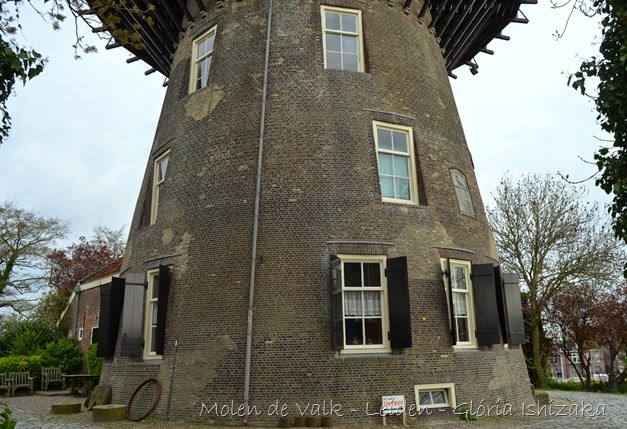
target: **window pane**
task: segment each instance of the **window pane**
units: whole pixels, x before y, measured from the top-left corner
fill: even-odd
[[[197,44],[197,52],[195,60],[196,59],[197,60],[203,57],[206,53],[206,39],[204,39]]]
[[[377,137],[378,145],[380,149],[393,150],[392,139],[392,134],[390,130],[385,129],[381,128],[377,128]]]
[[[420,405],[432,405],[431,396],[429,392],[420,392],[419,401]]]
[[[345,319],[345,320],[346,345],[364,345],[363,336],[363,326],[362,319]]]
[[[341,64],[341,54],[339,53],[327,52],[327,68],[336,69],[340,69],[342,68]]]
[[[446,404],[446,399],[444,391],[432,391],[432,400],[434,404]]]
[[[394,181],[392,177],[388,176],[380,176],[380,180],[381,192],[382,196],[388,198],[394,198]]]
[[[361,292],[344,292],[344,315],[348,317],[355,316],[362,316]]]
[[[398,177],[398,176],[403,177],[409,177],[408,162],[408,158],[404,156],[394,156],[394,175]]]
[[[159,162],[158,171],[158,182],[160,182],[164,180],[167,169],[169,157],[167,157],[163,159],[163,160]]]
[[[159,276],[157,275],[152,277],[152,286],[151,297],[154,299],[158,299],[158,294]]]
[[[155,352],[156,350],[156,326],[153,326],[151,329],[150,348],[150,352]]]
[[[407,137],[407,133],[399,131],[393,131],[392,134],[393,134],[394,150],[397,151],[401,152],[408,153]]]
[[[364,275],[364,286],[374,286],[378,287],[381,286],[380,263],[363,263]]]
[[[382,319],[365,319],[366,343],[366,345],[376,345],[383,344],[382,327]]]
[[[409,181],[408,179],[400,178],[396,178],[395,181],[396,198],[398,199],[409,200],[410,198],[409,185]]]
[[[456,320],[457,324],[458,342],[467,342],[469,341],[469,337],[468,326],[467,318],[457,318]]]
[[[379,170],[380,174],[391,175],[395,174],[394,173],[393,164],[393,156],[388,154],[383,153],[379,153]]]
[[[344,70],[353,71],[357,71],[359,70],[358,59],[357,55],[353,54],[348,54],[346,53],[342,55],[343,60],[343,64],[342,69]]]
[[[381,292],[377,291],[375,292],[363,292],[364,308],[364,316],[381,316]]]
[[[212,56],[209,56],[202,61],[201,65],[202,65],[201,83],[201,88],[203,88],[207,86],[207,84],[209,72],[211,65],[212,60]]]
[[[454,312],[455,316],[468,316],[467,307],[466,294],[462,293],[458,293],[454,292],[453,295],[453,302]]]
[[[362,287],[361,270],[361,263],[344,263],[343,270],[344,268],[344,285],[348,287]]]
[[[208,53],[212,52],[214,48],[215,34],[214,32],[213,34],[206,39],[206,53]]]
[[[340,19],[340,15],[339,13],[331,12],[326,12],[325,15],[325,21],[326,27],[327,29],[336,30],[340,30],[341,28]]]
[[[353,36],[349,36],[343,35],[341,38],[342,43],[341,44],[342,48],[342,52],[346,53],[350,53],[356,55],[358,51],[357,50],[357,37]]]
[[[466,290],[467,288],[466,281],[465,268],[457,266],[452,268],[452,281],[454,289],[461,289]]]
[[[356,33],[357,31],[357,15],[343,14],[341,16],[341,30],[343,31]]]
[[[326,34],[326,47],[327,51],[341,52],[341,36],[336,34]]]
[[[152,325],[156,325],[157,323],[157,307],[158,307],[156,303],[152,303],[151,305],[152,309]]]

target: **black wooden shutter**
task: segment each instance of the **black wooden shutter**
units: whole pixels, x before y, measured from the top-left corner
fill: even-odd
[[[523,316],[519,285],[519,278],[517,274],[507,273],[503,273],[503,284],[505,297],[507,317],[508,324],[509,344],[515,345],[524,344],[525,342],[525,333]]]
[[[344,334],[343,330],[344,326],[343,315],[342,292],[342,270],[341,259],[333,255],[330,257],[331,277],[331,291],[333,331],[333,346],[334,350],[340,350],[344,348]]]
[[[121,356],[137,357],[141,356],[143,345],[143,317],[145,286],[145,273],[141,272],[132,272],[126,274],[126,285],[124,297],[124,304],[122,322]]]
[[[166,318],[170,284],[170,269],[166,266],[159,266],[159,276],[158,293],[157,320],[155,344],[155,353],[162,356],[164,348]]]
[[[448,294],[447,298],[448,302],[449,314],[449,319],[451,340],[453,345],[457,343],[457,334],[455,317],[454,312],[453,296],[452,287],[453,289],[452,280],[452,270],[450,262],[450,259],[447,259],[447,265],[446,269],[448,273],[446,280],[444,280],[448,282],[447,288]]]
[[[389,320],[390,326],[389,337],[392,349],[397,349],[410,348],[412,345],[411,322],[411,317],[409,299],[407,261],[406,257],[388,258],[386,273],[387,278],[388,294]]]
[[[478,265],[472,265],[472,279],[475,310],[476,338],[479,345],[500,344],[500,327],[497,304],[493,264],[480,264]]]
[[[505,305],[505,301],[503,289],[503,282],[500,269],[500,266],[494,266],[494,278],[496,291],[497,307],[499,317],[499,321],[501,333],[501,337],[503,340],[503,342],[507,342],[508,335],[507,328],[506,314]]]
[[[125,279],[122,278],[112,277],[112,283],[100,286],[100,315],[97,352],[98,357],[110,358],[114,356],[116,342],[119,328],[121,311],[123,306],[125,283]]]

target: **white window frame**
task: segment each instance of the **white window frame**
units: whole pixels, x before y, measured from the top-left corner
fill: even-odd
[[[100,327],[97,325],[91,327],[90,344],[94,344],[94,329],[98,329]]]
[[[77,339],[78,341],[82,341],[83,337],[83,333],[84,331],[82,327],[78,329],[77,335]]]
[[[356,72],[364,72],[365,70],[363,33],[362,16],[362,12],[359,10],[321,5],[321,12],[322,34],[324,66],[328,70],[327,60],[326,33],[337,34],[344,34],[358,37],[357,38],[358,62],[358,70],[333,69],[336,70],[340,70]],[[341,14],[356,16],[358,28],[356,33],[342,31],[329,29],[326,28],[326,12],[333,12]]]
[[[156,321],[154,318],[158,309],[158,298],[152,298],[154,288],[158,286],[159,269],[156,269],[147,271],[147,285],[145,297],[144,324],[144,346],[143,355],[144,359],[160,359],[163,357],[151,349],[153,334],[153,330],[156,326]]]
[[[217,26],[213,26],[212,28],[193,40],[192,54],[191,58],[189,92],[190,94],[206,87],[207,83],[199,88],[197,87],[198,71],[197,64],[203,61],[207,58],[211,57],[211,64],[210,68],[207,72],[207,81],[213,62],[213,58],[215,50],[215,38],[217,34]],[[198,46],[205,40],[213,36],[214,38],[214,49],[213,49],[200,58],[198,58]]]
[[[455,386],[454,383],[440,383],[436,384],[414,385],[416,405],[418,409],[425,409],[429,408],[436,409],[451,408],[455,409],[457,405],[456,400]],[[420,392],[434,392],[436,391],[444,391],[447,400],[445,404],[420,405]]]
[[[391,352],[391,345],[388,338],[389,324],[389,315],[387,293],[387,280],[385,273],[387,259],[386,255],[355,255],[339,254],[338,257],[341,261],[342,267],[342,303],[343,333],[344,347],[340,353],[344,354],[385,353]],[[357,345],[347,344],[345,316],[344,317],[345,305],[345,292],[358,291],[365,291],[381,291],[381,296],[382,344],[363,344]],[[345,287],[345,263],[380,263],[381,287]],[[364,317],[362,311],[362,318],[366,318]]]
[[[414,146],[413,129],[410,127],[377,121],[373,121],[373,131],[375,143],[379,178],[381,169],[379,158],[379,154],[382,153],[399,156],[406,156],[408,159],[409,186],[410,198],[406,199],[392,198],[383,196],[381,185],[379,185],[380,188],[382,201],[395,203],[417,205],[419,201],[417,193],[417,184],[416,161],[414,150]],[[395,131],[405,132],[407,135],[408,153],[379,148],[378,130],[379,128]]]
[[[572,363],[576,364],[580,364],[579,357],[578,353],[574,352],[576,353],[570,353],[570,356]]]
[[[455,350],[462,349],[475,349],[478,347],[475,333],[476,327],[474,302],[473,287],[471,275],[471,271],[472,265],[470,261],[451,259],[441,259],[442,272],[446,272],[450,266],[451,272],[446,275],[444,279],[446,287],[446,291],[447,295],[446,299],[449,313],[449,321],[453,313],[454,327],[457,341],[453,346]],[[457,329],[456,318],[454,314],[454,308],[450,308],[449,294],[452,290],[452,293],[462,293],[466,294],[466,303],[468,314],[468,323],[469,341],[459,341],[459,337]],[[460,289],[452,288],[453,267],[460,266],[465,268],[466,282],[467,289]]]
[[[153,175],[152,192],[151,205],[150,226],[156,223],[158,211],[158,207],[160,202],[161,187],[167,175],[167,171],[169,167],[170,150],[167,151],[155,159],[153,169]],[[159,180],[159,170],[161,163],[166,159],[168,159],[168,163],[164,177]]]

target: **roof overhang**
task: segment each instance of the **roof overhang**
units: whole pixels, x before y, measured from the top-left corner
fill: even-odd
[[[528,23],[527,19],[520,10],[521,4],[538,4],[536,0],[388,0],[390,6],[401,2],[407,15],[417,8],[411,8],[413,2],[423,3],[418,9],[417,18],[423,21],[439,40],[448,74],[462,65],[468,65],[475,75],[479,65],[473,60],[478,53],[494,53],[486,47],[493,39],[510,40],[507,36],[501,35],[504,28],[511,23]],[[111,49],[123,46],[135,55],[126,62],[142,60],[152,67],[146,74],[157,71],[167,77],[170,73],[171,62],[180,37],[188,25],[207,14],[203,0],[130,0],[130,6],[113,9],[107,13],[97,9],[98,0],[86,0],[92,9],[77,12],[87,19],[96,16],[101,23],[116,22],[117,27],[131,33],[138,33],[143,46],[141,48],[133,47],[131,43],[111,38],[106,48]],[[106,25],[97,27],[92,24],[92,32],[108,32]],[[218,8],[222,7],[227,0],[213,0]]]

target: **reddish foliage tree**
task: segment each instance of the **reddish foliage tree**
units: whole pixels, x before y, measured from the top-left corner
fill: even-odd
[[[627,368],[620,374],[616,374],[614,363],[618,355],[623,349],[627,348],[627,281],[617,288],[604,294],[597,307],[597,316],[596,324],[598,329],[597,338],[598,345],[605,347],[609,353],[609,361],[610,369],[608,374],[610,387],[610,391],[617,392],[617,383],[623,383],[627,377]]]
[[[74,243],[64,249],[55,249],[49,256],[51,266],[50,285],[57,289],[65,289],[69,294],[80,280],[121,256],[123,249],[120,238],[122,230],[112,231],[102,227],[96,230],[96,236],[90,240],[80,236],[78,243]]]
[[[600,297],[596,289],[588,285],[571,286],[556,293],[551,300],[550,313],[550,320],[553,330],[553,338],[558,349],[563,353],[575,370],[581,382],[587,390],[591,390],[591,357],[590,350],[596,347],[596,340],[598,333],[598,314]],[[572,356],[575,352],[578,356],[579,362],[574,362]]]

